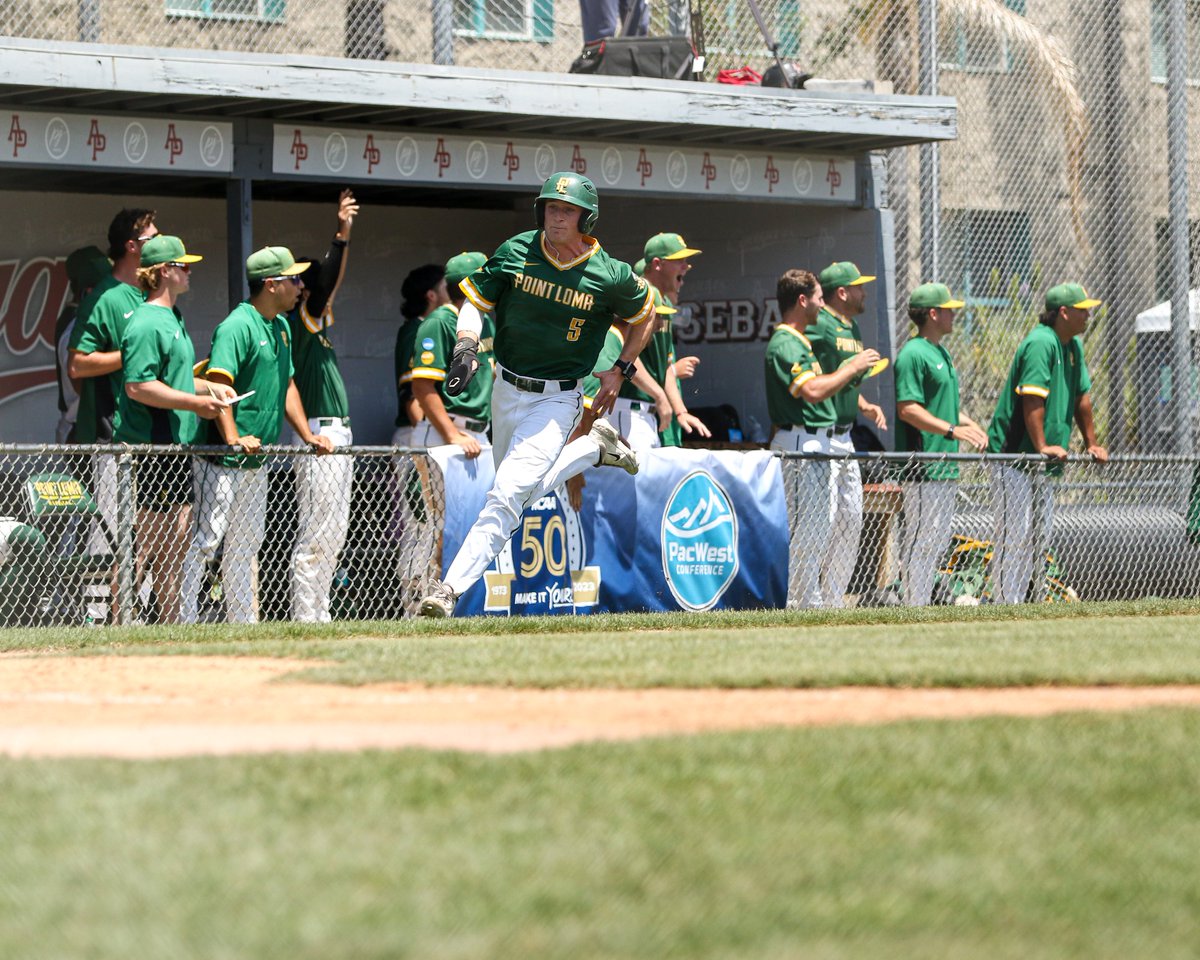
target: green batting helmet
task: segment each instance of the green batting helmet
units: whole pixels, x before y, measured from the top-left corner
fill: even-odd
[[[580,232],[588,233],[592,229],[598,217],[598,196],[596,188],[590,179],[573,172],[553,173],[545,182],[535,202],[538,229],[544,227],[544,201],[557,200],[582,208],[585,212],[580,218],[579,225]]]

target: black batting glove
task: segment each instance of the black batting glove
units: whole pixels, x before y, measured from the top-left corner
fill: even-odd
[[[477,340],[469,337],[461,337],[456,341],[444,388],[446,395],[453,397],[462,393],[479,368],[477,354],[479,345]]]

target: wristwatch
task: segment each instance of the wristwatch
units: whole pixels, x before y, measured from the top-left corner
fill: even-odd
[[[613,368],[620,371],[625,380],[631,381],[637,370],[633,361],[624,361],[618,358],[614,361]]]
[[[955,435],[955,430],[956,428],[954,424],[951,424],[945,433],[945,437],[949,439],[954,439]]]

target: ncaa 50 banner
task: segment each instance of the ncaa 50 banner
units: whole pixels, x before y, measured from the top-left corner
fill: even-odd
[[[780,461],[765,451],[710,451],[674,448],[650,452],[636,478],[614,469],[587,471],[582,512],[576,513],[565,501],[565,492],[549,493],[528,507],[510,543],[477,584],[458,602],[458,615],[489,613],[526,614],[733,609],[785,606],[788,558],[788,530]],[[437,448],[432,454],[445,473],[446,506],[443,555],[444,574],[479,511],[494,476],[489,450],[472,463],[449,448]]]

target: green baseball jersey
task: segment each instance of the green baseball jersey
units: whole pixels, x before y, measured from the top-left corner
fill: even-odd
[[[800,398],[801,387],[812,378],[825,373],[814,352],[813,345],[807,336],[788,324],[780,324],[775,329],[769,341],[765,357],[765,383],[768,413],[773,424],[780,427],[799,426],[815,429],[827,429],[835,424],[835,409],[831,397],[813,404]]]
[[[424,379],[444,383],[457,339],[458,308],[451,303],[436,309],[421,322],[416,338],[416,346],[411,361],[411,380]],[[484,314],[478,354],[480,368],[462,393],[455,397],[447,396],[442,390],[442,399],[447,413],[486,423],[491,420],[491,399],[494,376],[491,356],[494,338],[494,331],[490,315]]]
[[[1039,323],[1018,346],[1004,387],[999,397],[988,433],[990,452],[1028,453],[1035,452],[1025,424],[1021,397],[1028,395],[1045,399],[1044,435],[1047,444],[1068,447],[1077,404],[1080,398],[1091,390],[1091,382],[1084,360],[1082,342],[1077,336],[1064,345],[1052,327]]]
[[[81,302],[68,348],[85,354],[120,350],[124,331],[135,310],[144,303],[144,293],[138,288],[118,280],[110,274],[95,287]],[[123,369],[119,368],[106,376],[85,379],[86,390],[82,391],[75,429],[76,443],[106,442],[111,439],[117,399],[124,393]]]
[[[895,366],[896,403],[913,402],[919,404],[932,415],[955,425],[959,423],[960,399],[957,373],[949,353],[940,345],[918,336],[908,341],[898,354]],[[959,449],[959,442],[940,433],[923,432],[900,420],[896,436],[896,451],[957,453]],[[953,462],[927,463],[920,475],[929,480],[949,480],[959,477],[958,464]]]
[[[125,330],[121,345],[125,383],[143,383],[158,381],[184,393],[194,394],[193,366],[195,362],[194,348],[179,311],[158,305],[144,304],[134,312]],[[118,405],[113,439],[127,443],[193,443],[196,437],[199,419],[195,412],[151,407],[133,400],[122,390]]]
[[[421,318],[406,320],[398,330],[394,353],[394,371],[397,393],[397,404],[398,412],[394,423],[396,427],[414,426],[407,413],[407,402],[411,395],[411,383],[412,359],[417,335],[421,322]]]
[[[593,371],[613,316],[637,324],[653,316],[654,299],[651,287],[624,262],[613,259],[592,239],[585,253],[568,262],[559,261],[548,249],[541,232],[536,230],[522,233],[503,243],[478,271],[461,282],[460,289],[481,312],[495,312],[494,354],[499,364],[521,376],[545,379],[581,379]]]
[[[214,331],[208,373],[223,373],[230,377],[238,394],[253,393],[233,406],[238,434],[257,436],[263,444],[277,444],[282,428],[288,384],[294,372],[291,358],[290,335],[286,317],[279,315],[269,319],[262,316],[247,300],[237,306],[226,319],[219,323]],[[218,462],[226,466],[257,467],[263,462],[264,457],[239,455],[220,458]],[[221,444],[225,443],[214,420],[209,424],[209,443]]]
[[[804,331],[812,346],[813,352],[826,373],[835,372],[847,360],[864,350],[860,332],[856,320],[844,317],[829,307],[823,307],[814,323]],[[832,397],[837,425],[845,427],[854,423],[857,418],[861,377],[854,380]]]
[[[668,315],[662,330],[655,334],[656,339],[660,339],[658,349],[665,354],[664,377],[658,382],[665,387],[668,372],[675,362],[676,358],[673,331],[673,317]],[[682,447],[683,430],[676,416],[673,412],[667,429],[659,432],[660,443],[664,447]],[[656,290],[659,304],[674,307],[670,298]],[[675,376],[675,387],[682,395],[682,390],[679,378]]]
[[[295,382],[308,417],[349,417],[349,410],[344,381],[340,373],[334,348],[326,333],[329,327],[335,322],[331,306],[327,305],[319,318],[312,317],[307,310],[307,304],[303,301],[287,316],[290,330]]]

